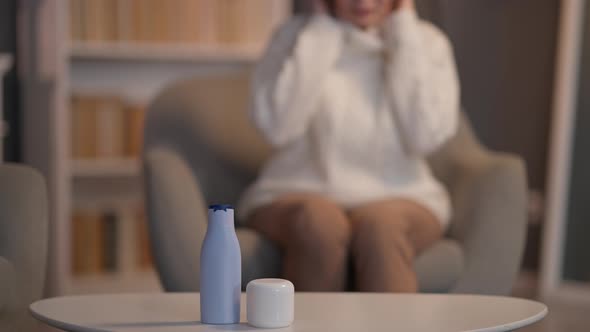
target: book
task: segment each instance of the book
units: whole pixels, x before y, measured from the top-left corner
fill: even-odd
[[[127,137],[127,147],[126,152],[127,156],[134,157],[138,157],[140,154],[142,149],[145,111],[143,107],[139,105],[128,105],[126,110],[127,122],[127,127],[126,131]]]
[[[214,19],[212,27],[216,30],[217,36],[217,41],[220,43],[228,43],[229,39],[230,31],[230,22],[228,22],[230,5],[230,0],[218,0],[216,10],[211,17]]]
[[[84,9],[84,19],[81,21],[85,23],[84,28],[86,33],[85,36],[87,40],[97,42],[103,42],[115,39],[116,33],[116,24],[113,23],[116,19],[116,14],[114,13],[115,3],[116,0],[85,0]]]
[[[72,40],[77,41],[85,39],[83,19],[84,15],[84,4],[85,4],[84,0],[70,0],[69,6],[70,28],[70,36]]]
[[[182,3],[182,0],[171,0],[166,2],[166,8],[165,12],[167,14],[165,19],[168,25],[167,29],[168,35],[168,40],[163,42],[182,43],[182,33],[184,29],[183,26],[185,25],[184,21],[184,17],[186,13],[180,11],[180,7]]]
[[[244,7],[243,11],[243,23],[242,36],[244,44],[251,44],[255,41],[258,34],[258,29],[260,24],[260,20],[256,20],[258,11],[260,6],[261,0],[251,0],[248,5]]]
[[[138,256],[138,265],[140,269],[148,269],[153,267],[153,261],[147,222],[143,209],[140,209],[137,213],[136,224],[137,222]]]
[[[70,231],[71,239],[70,245],[71,251],[71,266],[72,274],[77,275],[84,274],[87,269],[85,265],[86,261],[86,256],[84,252],[85,246],[85,237],[86,235],[83,222],[83,215],[79,213],[75,212],[72,214]]]
[[[70,128],[71,150],[72,157],[76,159],[86,159],[96,157],[96,134],[97,130],[96,125],[96,114],[94,110],[95,104],[94,98],[74,96],[71,100],[70,106],[71,118]]]
[[[96,156],[99,158],[118,158],[125,156],[125,121],[124,106],[120,98],[114,97],[104,97],[96,99],[96,115],[97,151]]]
[[[116,41],[119,28],[118,25],[119,24],[118,17],[118,12],[117,14],[119,8],[118,4],[119,0],[101,0],[103,3],[103,14],[102,12],[104,22],[102,27],[104,36],[104,40],[113,42],[112,41]]]
[[[220,38],[220,32],[218,28],[217,21],[219,13],[222,12],[223,3],[219,1],[201,0],[195,0],[196,7],[190,7],[190,12],[196,13],[194,19],[195,25],[190,25],[189,28],[196,30],[196,38],[192,41],[204,45],[212,45],[218,43]]]
[[[71,233],[72,273],[76,275],[96,274],[102,272],[104,267],[103,248],[103,238],[104,234],[102,229],[101,216],[97,211],[75,211],[72,215]]]
[[[87,241],[86,244],[86,261],[87,273],[92,274],[101,274],[104,270],[104,250],[103,246],[104,242],[104,235],[102,225],[102,215],[97,211],[88,211],[83,222],[85,225],[86,232],[85,232]]]
[[[191,24],[198,20],[196,14],[190,9],[189,5],[193,4],[195,7],[199,0],[193,0],[192,2],[188,0],[173,0],[167,3],[174,7],[169,14],[173,16],[173,20],[169,21],[171,25],[170,29],[171,33],[171,41],[178,43],[189,43],[194,40],[191,29]]]
[[[146,42],[153,41],[153,39],[150,35],[150,26],[151,22],[150,7],[148,2],[144,0],[134,0],[134,10],[136,11],[137,19],[135,28],[136,36],[135,34],[136,41],[141,42]]]
[[[134,8],[134,4],[133,0],[118,0],[117,3],[117,21],[116,34],[115,39],[119,41],[131,41],[136,39],[137,31],[136,33],[137,15],[136,11]]]
[[[168,42],[173,41],[170,37],[169,29],[172,22],[168,22],[168,10],[170,9],[167,5],[168,0],[165,1],[161,0],[148,0],[150,17],[150,32],[151,40],[157,43]]]
[[[104,271],[109,272],[116,272],[118,268],[118,233],[118,218],[116,213],[112,212],[106,212],[102,217],[102,231],[104,235],[103,238],[103,261],[102,263]]]
[[[144,125],[145,110],[142,105],[127,103],[121,98],[114,96],[98,96],[76,95],[71,97],[71,119],[70,123],[71,155],[73,159],[115,159],[129,157],[138,157],[141,151]]]
[[[142,29],[143,24],[142,16],[146,16],[143,9],[142,0],[129,0],[130,4],[131,12],[132,13],[130,17],[131,19],[127,21],[127,24],[130,25],[131,37],[130,41],[137,42],[142,40],[143,36]]]
[[[225,32],[226,34],[225,39],[225,43],[237,45],[244,44],[245,40],[246,22],[247,24],[246,15],[246,7],[252,5],[241,0],[226,0],[226,11],[221,15],[225,16],[226,27]]]

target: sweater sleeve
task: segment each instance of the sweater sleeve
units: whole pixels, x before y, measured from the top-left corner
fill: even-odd
[[[317,104],[326,73],[334,63],[340,51],[341,33],[339,28],[332,18],[325,15],[316,15],[310,18],[296,17],[285,24],[275,33],[270,44],[255,71],[252,84],[252,96],[251,113],[254,123],[271,144],[275,146],[282,146],[305,133],[310,120],[318,108]]]
[[[387,93],[398,129],[401,133],[401,139],[408,153],[420,156],[429,154],[451,137],[457,128],[460,105],[459,84],[451,45],[443,33],[429,23],[421,22],[413,10],[402,10],[391,15],[384,28],[384,36],[388,53],[386,69]]]

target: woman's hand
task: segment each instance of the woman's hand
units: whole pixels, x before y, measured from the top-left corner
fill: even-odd
[[[395,0],[393,6],[393,11],[405,10],[406,9],[412,10],[415,9],[414,0]]]

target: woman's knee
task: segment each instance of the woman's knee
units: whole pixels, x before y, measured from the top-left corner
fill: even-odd
[[[358,223],[355,228],[351,246],[352,254],[359,269],[366,268],[367,264],[374,266],[381,266],[377,269],[383,269],[387,270],[393,268],[398,264],[411,265],[415,255],[415,251],[413,247],[408,233],[402,228],[395,225],[392,227],[385,222],[379,222],[377,219],[364,222]]]
[[[401,235],[409,233],[410,225],[409,226],[410,221],[405,216],[405,215],[397,211],[378,211],[354,210],[349,213],[352,227],[352,231],[357,237],[375,239],[383,236],[396,234]]]
[[[293,214],[292,221],[288,227],[287,231],[296,243],[297,246],[303,250],[321,250],[326,251],[347,249],[350,242],[351,234],[351,225],[343,211],[338,205],[326,199],[315,197],[309,199],[303,200],[293,205],[291,213]]]

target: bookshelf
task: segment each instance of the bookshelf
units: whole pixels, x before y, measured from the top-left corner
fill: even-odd
[[[30,59],[23,73],[25,161],[41,170],[48,180],[51,212],[48,295],[119,292],[158,291],[160,286],[149,255],[149,245],[143,207],[143,195],[139,157],[142,117],[149,102],[169,83],[192,76],[244,69],[257,60],[274,27],[292,13],[292,0],[94,0],[34,1],[24,0],[20,10],[21,49]]]

